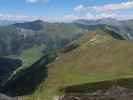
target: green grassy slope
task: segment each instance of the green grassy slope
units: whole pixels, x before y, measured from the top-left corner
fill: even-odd
[[[81,45],[79,47],[67,53],[60,55],[53,63],[49,64],[48,69],[48,78],[46,81],[42,82],[34,94],[26,96],[24,100],[53,100],[53,98],[59,95],[60,95],[59,89],[68,86],[81,84],[97,82],[102,81],[119,79],[124,78],[132,78],[133,76],[133,61],[132,63],[133,56],[133,52],[132,54],[133,48],[133,43],[128,41],[122,40],[118,40],[113,38],[108,35],[103,35],[105,36],[99,35],[97,35],[91,38],[86,36],[77,42]]]

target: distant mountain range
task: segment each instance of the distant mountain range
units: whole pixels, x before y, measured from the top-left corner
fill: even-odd
[[[63,95],[67,95],[67,90],[63,90],[67,88],[67,87],[80,86],[76,88],[72,88],[74,94],[77,93],[84,95],[84,93],[90,93],[90,90],[96,91],[97,90],[104,91],[106,86],[109,85],[127,86],[131,86],[133,75],[133,69],[132,67],[133,63],[132,58],[133,60],[132,50],[133,52],[133,20],[118,20],[108,18],[110,19],[90,20],[77,20],[70,23],[52,23],[46,22],[39,20],[28,22],[15,23],[6,25],[2,25],[0,28],[0,54],[1,60],[0,73],[2,73],[0,82],[0,91],[9,95],[16,96],[23,96],[25,100],[38,100],[36,99],[45,100],[53,100],[53,98],[58,97],[62,94]],[[117,84],[118,79],[122,79],[123,83],[119,82]],[[14,63],[19,61],[18,66]],[[9,67],[13,70],[5,70],[9,68]],[[4,63],[8,61],[10,62],[8,64]],[[3,59],[4,56],[7,59]],[[4,64],[4,70],[2,69]],[[13,66],[8,66],[12,64]],[[100,83],[101,85],[96,85]],[[72,92],[70,87],[70,92]],[[16,67],[14,68],[14,64]],[[107,85],[105,85],[106,81]],[[91,87],[87,86],[91,85]]]
[[[77,25],[87,29],[88,28],[89,30],[91,26],[92,27],[95,29],[95,27],[98,28],[99,26],[99,28],[101,27],[115,32],[122,36],[124,36],[122,37],[129,40],[133,40],[133,20],[119,20],[108,18],[107,19],[93,20],[80,20],[74,21],[75,25],[76,23]]]
[[[17,23],[25,22],[26,21],[22,21],[10,20],[0,20],[0,26],[5,26]]]
[[[20,54],[24,49],[33,47],[35,45],[40,45],[44,44],[46,47],[44,51],[49,51],[50,50],[54,51],[55,50],[60,49],[70,42],[76,39],[86,33],[90,31],[92,31],[98,29],[108,30],[113,32],[120,36],[124,39],[131,40],[133,40],[133,20],[119,20],[108,18],[107,19],[91,20],[78,20],[74,21],[71,23],[52,23],[41,21],[43,20],[39,20],[28,22],[24,22],[6,21],[0,21],[0,24],[2,24],[2,26],[0,26],[0,55],[5,55]]]
[[[28,48],[30,48],[36,45],[45,45],[44,51],[54,51],[54,50],[62,48],[65,45],[71,41],[77,38],[82,34],[85,33],[85,30],[77,27],[73,24],[65,23],[51,23],[45,22],[38,20],[36,21],[31,22],[17,23],[6,26],[1,26],[0,29],[0,55],[6,55],[19,54],[24,50]]]

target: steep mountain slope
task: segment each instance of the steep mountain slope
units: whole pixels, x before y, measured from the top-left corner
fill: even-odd
[[[41,30],[44,26],[44,24],[48,24],[48,22],[44,22],[40,20],[38,20],[34,21],[25,23],[17,23],[12,25],[20,28],[29,29],[36,31]]]
[[[18,59],[12,59],[4,57],[0,57],[0,84],[1,84],[3,80],[7,78],[10,74],[10,73],[14,73],[12,72],[17,69],[22,65],[22,61]]]
[[[133,21],[131,20],[119,20],[107,18],[107,19],[92,20],[78,20],[74,22],[76,25],[80,26],[84,27],[83,26],[87,28],[88,25],[88,27],[92,26],[94,28],[96,27],[94,26],[99,27],[100,26],[108,29],[117,33],[122,36],[124,36],[122,37],[128,40],[133,40]]]
[[[0,56],[5,56],[9,55],[20,54],[24,49],[29,48],[33,46],[33,42],[32,42],[34,38],[33,36],[36,34],[31,30],[27,30],[21,29],[15,27],[9,26],[5,26],[7,27],[0,27]]]
[[[103,24],[110,25],[120,25],[121,23],[121,21],[111,18],[102,18],[104,19],[92,20],[87,20],[83,19],[79,20],[75,20],[74,23],[78,24],[91,25],[99,25]]]
[[[86,31],[82,29],[77,27],[73,24],[57,23],[51,23],[40,21],[32,21],[34,22],[17,23],[12,25],[0,27],[0,56],[15,55],[17,54],[18,55],[22,53],[25,49],[31,48],[36,45],[45,45],[44,51],[50,51],[48,50],[55,51],[57,50],[55,49],[59,49],[61,48],[68,43],[77,38]]]
[[[0,26],[6,26],[17,23],[25,22],[26,21],[22,21],[12,20],[6,20],[2,19],[4,20],[0,19]]]
[[[30,22],[18,23],[12,25],[6,26],[1,26],[0,29],[0,56],[15,55],[17,54],[18,56],[24,50],[32,47],[35,45],[45,45],[44,51],[46,52],[50,50],[51,51],[57,51],[62,48],[66,45],[70,43],[72,41],[78,38],[82,35],[91,30],[95,30],[99,28],[102,29],[106,29],[112,31],[116,33],[125,39],[130,40],[132,40],[133,36],[133,27],[132,29],[133,21],[131,20],[124,21],[120,21],[113,19],[102,19],[98,20],[94,20],[90,21],[86,20],[79,20],[72,23],[52,23],[44,22],[40,20]]]
[[[11,80],[17,79],[15,78],[18,77],[22,74],[26,72],[24,71],[28,71],[29,68],[40,59],[45,55],[43,52],[43,48],[45,47],[41,46],[33,46],[35,47],[26,50],[22,52],[19,56],[17,55],[13,55],[6,57],[1,57],[0,62],[1,66],[0,64],[1,70],[0,69],[1,73],[1,77],[2,77],[4,78],[0,78],[0,87],[5,85]]]
[[[63,94],[58,91],[62,88],[73,85],[77,85],[89,83],[98,82],[108,80],[114,80],[124,78],[132,78],[133,76],[132,60],[133,58],[132,52],[133,50],[133,46],[132,42],[124,40],[119,40],[107,34],[96,34],[99,33],[99,29],[98,31],[94,31],[93,33],[88,33],[93,35],[90,36],[92,37],[87,38],[87,36],[85,36],[80,40],[77,41],[79,42],[73,42],[79,44],[79,47],[57,57],[55,61],[52,63],[48,65],[48,79],[41,83],[41,84],[38,88],[34,94],[25,97],[26,100],[31,100],[35,99],[44,100],[52,100],[58,96]],[[125,84],[125,85],[128,84],[128,80]],[[85,41],[83,40],[86,39]],[[95,87],[90,87],[93,88]]]
[[[23,80],[21,79],[25,79],[25,81],[29,83],[29,81],[26,81],[29,74],[40,78],[34,79],[35,78],[31,76],[30,84],[34,84],[35,79],[37,81],[35,83],[40,84],[37,82],[43,79],[42,74],[40,76],[40,70],[43,71],[44,71],[41,66],[43,65],[41,64],[46,64],[50,61],[49,60],[54,58],[59,51],[59,50],[72,41],[78,38],[84,33],[87,31],[85,30],[77,27],[73,24],[57,23],[49,23],[41,21],[32,21],[34,22],[19,23],[7,26],[4,26],[0,27],[0,56],[6,56],[10,58],[11,59],[20,59],[18,60],[22,61],[22,65],[17,68],[18,69],[13,69],[12,71],[4,73],[4,77],[1,81],[0,86],[2,86],[2,89],[1,87],[0,91],[3,91],[3,87],[7,86],[10,82],[13,83],[21,82],[21,80],[23,84]],[[49,56],[45,58],[44,56],[48,54],[53,55],[49,57]],[[42,59],[41,62],[37,62],[41,60],[39,59]],[[47,59],[49,59],[48,61],[47,63]],[[39,72],[36,74],[34,73]]]

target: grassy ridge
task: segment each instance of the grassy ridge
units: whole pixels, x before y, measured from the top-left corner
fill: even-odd
[[[27,100],[52,100],[53,98],[54,97],[59,95],[60,94],[59,90],[64,87],[78,85],[78,84],[93,83],[101,81],[113,80],[125,78],[132,78],[133,76],[133,63],[132,61],[133,57],[132,53],[133,49],[133,45],[132,42],[127,41],[123,40],[116,40],[109,36],[105,36],[97,35],[91,40],[89,38],[84,41],[80,41],[80,47],[76,48],[76,49],[62,55],[56,59],[53,63],[48,66],[48,79],[42,83],[35,93],[29,96],[24,97]]]

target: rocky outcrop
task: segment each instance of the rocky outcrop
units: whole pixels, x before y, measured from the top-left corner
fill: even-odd
[[[0,100],[24,100],[22,98],[18,97],[10,97],[6,95],[0,93]]]
[[[82,94],[83,93],[79,94],[81,93],[77,94],[78,93],[74,94],[68,94],[59,98],[59,100],[133,100],[133,89],[130,89],[117,86],[113,86],[108,89],[106,90],[97,90],[97,91],[93,93],[90,93]]]

